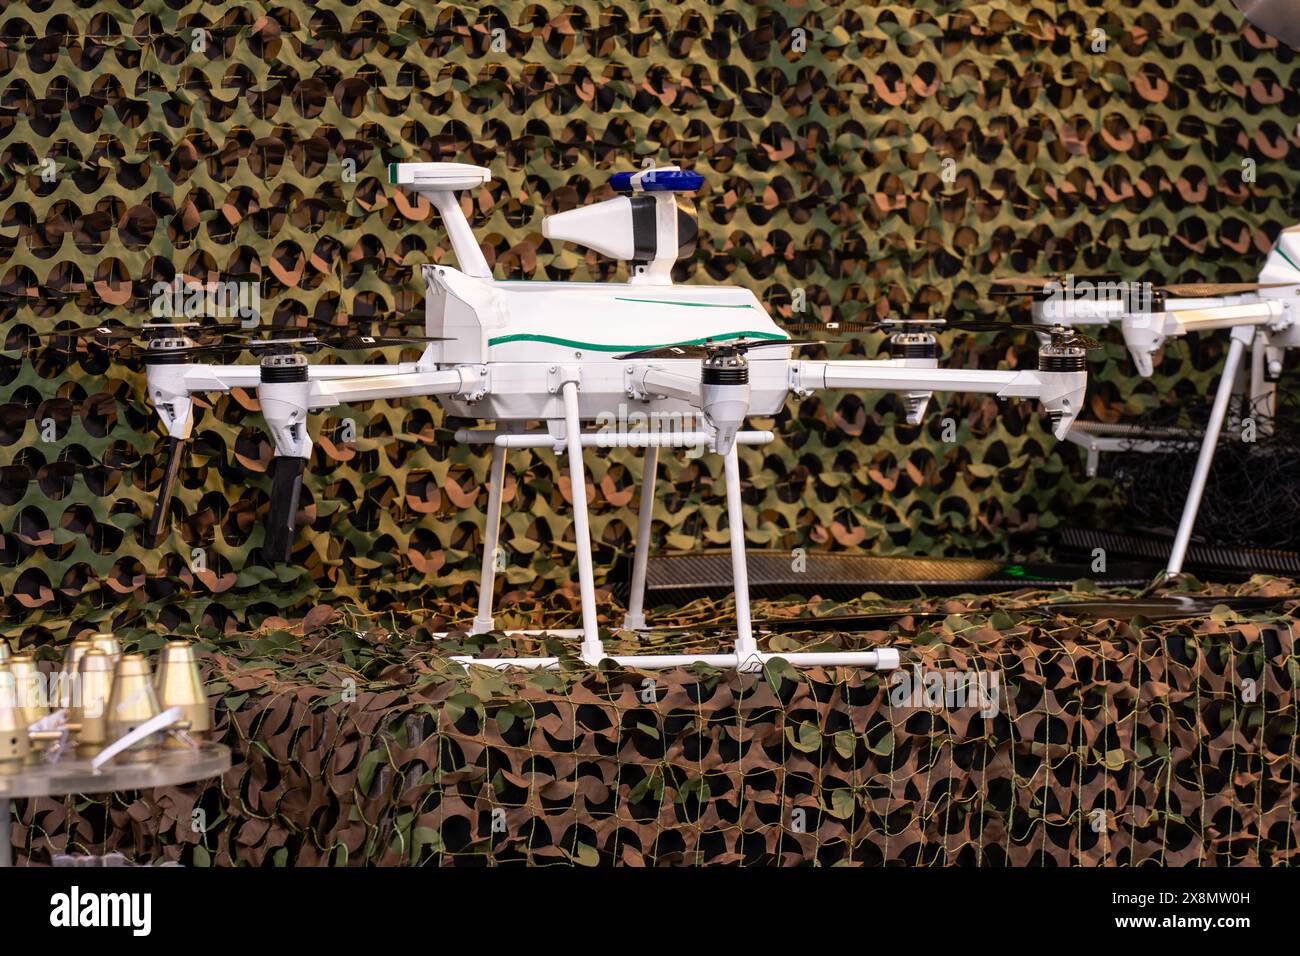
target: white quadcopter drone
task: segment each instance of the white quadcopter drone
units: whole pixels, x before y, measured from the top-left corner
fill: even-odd
[[[738,634],[733,654],[618,656],[616,662],[644,669],[696,663],[753,671],[775,656],[797,665],[897,667],[898,651],[760,654],[751,627],[737,446],[771,442],[772,432],[745,429],[746,416],[775,416],[791,393],[804,396],[826,388],[860,388],[901,392],[911,421],[919,423],[932,391],[950,390],[1039,399],[1049,412],[1057,438],[1064,436],[1081,407],[1086,383],[1085,350],[1097,343],[1062,326],[1039,351],[1038,368],[1019,371],[940,369],[935,335],[904,323],[890,336],[895,358],[875,361],[805,361],[792,354],[810,343],[789,339],[750,290],[738,286],[673,285],[671,265],[694,248],[697,230],[692,194],[703,177],[671,166],[613,175],[610,184],[618,196],[545,218],[542,234],[553,241],[571,241],[628,263],[627,283],[494,280],[456,195],[491,181],[489,169],[457,163],[398,163],[389,167],[390,180],[430,200],[440,214],[459,266],[425,265],[425,337],[350,336],[342,345],[360,348],[425,344],[420,360],[393,365],[312,365],[303,353],[329,341],[321,336],[199,345],[183,327],[168,326],[144,336],[148,396],[168,433],[168,458],[148,536],[155,546],[163,529],[182,444],[191,434],[193,394],[256,388],[277,455],[264,554],[276,560],[289,559],[304,466],[311,450],[308,414],[344,403],[432,395],[453,415],[495,421],[496,428],[457,431],[457,441],[493,446],[478,614],[470,633],[490,632],[506,450],[526,447],[568,452],[583,627],[543,633],[581,638],[581,658],[593,666],[607,657],[598,632],[583,453],[590,447],[640,447],[646,451],[631,593],[624,629],[645,630],[643,600],[659,447],[707,447],[724,458]],[[622,406],[698,423],[676,431],[584,431]],[[498,667],[555,668],[558,657],[455,659]],[[212,357],[246,350],[263,353],[258,365],[208,365]],[[139,334],[118,328],[92,334]]]
[[[1139,374],[1146,378],[1153,373],[1153,359],[1168,338],[1195,332],[1230,329],[1229,349],[1165,573],[1169,577],[1181,572],[1219,438],[1234,390],[1245,388],[1249,404],[1271,418],[1276,408],[1276,384],[1282,374],[1284,349],[1300,347],[1300,224],[1283,231],[1266,259],[1257,282],[1186,283],[1163,286],[1102,280],[1082,282],[1072,276],[1028,277],[996,281],[1034,291],[1033,321],[1052,327],[1102,325],[1117,321]],[[1080,421],[1067,437],[1089,451],[1089,472],[1095,471],[1098,452],[1128,450],[1159,453],[1170,445],[1169,437],[1156,434],[1139,438],[1125,434],[1129,430]],[[1246,348],[1253,350],[1247,386],[1237,383]]]

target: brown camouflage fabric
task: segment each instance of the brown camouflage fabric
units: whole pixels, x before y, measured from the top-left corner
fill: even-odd
[[[701,667],[649,672],[570,661],[561,672],[503,673],[447,663],[449,651],[540,651],[487,638],[431,639],[433,621],[397,632],[356,612],[319,607],[301,621],[272,620],[262,632],[239,638],[212,636],[206,676],[216,704],[217,735],[235,749],[235,763],[221,780],[130,795],[20,801],[17,860],[43,863],[54,853],[119,851],[135,861],[178,860],[189,865],[729,864],[1208,865],[1291,863],[1300,844],[1296,810],[1297,616],[1300,600],[1289,600],[1277,613],[1247,617],[1219,608],[1203,619],[1161,622],[1080,621],[1034,609],[1056,595],[1029,591],[891,606],[870,598],[844,606],[772,601],[757,610],[773,617],[892,608],[902,618],[865,633],[773,636],[767,649],[898,646],[908,673],[981,674],[998,697],[916,696],[895,678],[859,668],[799,670],[777,661],[757,676]],[[1294,582],[1260,578],[1216,593],[1290,594]],[[662,638],[660,649],[720,650],[696,632]],[[702,601],[684,610],[685,624],[727,612]]]

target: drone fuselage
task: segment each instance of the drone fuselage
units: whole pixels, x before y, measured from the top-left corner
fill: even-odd
[[[492,388],[473,403],[455,395],[439,396],[443,405],[455,415],[508,421],[561,420],[565,416],[556,378],[563,367],[577,367],[581,378],[579,409],[583,421],[602,420],[634,401],[640,412],[680,416],[700,413],[699,403],[669,395],[639,392],[633,379],[638,366],[615,357],[638,349],[687,342],[788,339],[751,291],[740,286],[633,286],[628,284],[490,280],[474,277],[447,266],[426,266],[426,334],[447,339],[430,345],[424,359],[440,366],[481,365],[488,369]],[[788,395],[790,349],[774,346],[750,354],[750,415],[769,416],[779,411]],[[657,368],[699,381],[699,359],[655,360]]]

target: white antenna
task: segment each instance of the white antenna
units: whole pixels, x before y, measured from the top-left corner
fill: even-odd
[[[409,186],[412,190],[428,198],[438,211],[442,219],[462,273],[479,278],[492,278],[492,274],[459,203],[456,193],[483,185],[492,179],[490,170],[469,164],[453,163],[391,163],[389,167],[389,179],[392,184]]]

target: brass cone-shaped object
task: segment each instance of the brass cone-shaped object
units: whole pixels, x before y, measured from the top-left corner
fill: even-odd
[[[15,681],[18,707],[27,725],[36,722],[48,714],[48,702],[44,686],[45,680],[31,655],[15,655],[7,662],[7,666]]]
[[[92,635],[90,639],[93,646],[108,655],[115,665],[122,655],[121,645],[111,633],[97,633]]]
[[[111,689],[107,717],[107,743],[112,743],[161,712],[153,684],[153,676],[147,660],[142,654],[126,654],[121,657],[116,666]],[[161,734],[153,734],[135,744],[118,758],[127,761],[144,761],[157,759]]]
[[[92,642],[88,639],[79,639],[74,641],[67,646],[62,669],[58,677],[57,699],[61,708],[72,708],[76,694],[75,686],[79,681],[79,665],[84,654],[93,647]]]
[[[107,717],[113,679],[114,664],[107,654],[92,648],[82,656],[79,670],[80,686],[79,698],[69,710],[68,718],[70,723],[78,724],[77,741],[78,753],[84,756],[98,753],[108,742]]]
[[[7,667],[0,665],[0,774],[18,773],[27,761],[30,749],[25,719],[18,706],[15,678]],[[8,838],[6,821],[4,838]]]
[[[169,641],[163,649],[156,678],[160,709],[165,710],[178,705],[189,723],[188,734],[204,738],[211,729],[211,719],[207,696],[203,686],[197,659],[192,645],[185,641]],[[165,747],[184,747],[184,743],[173,735],[167,735],[164,740]]]

